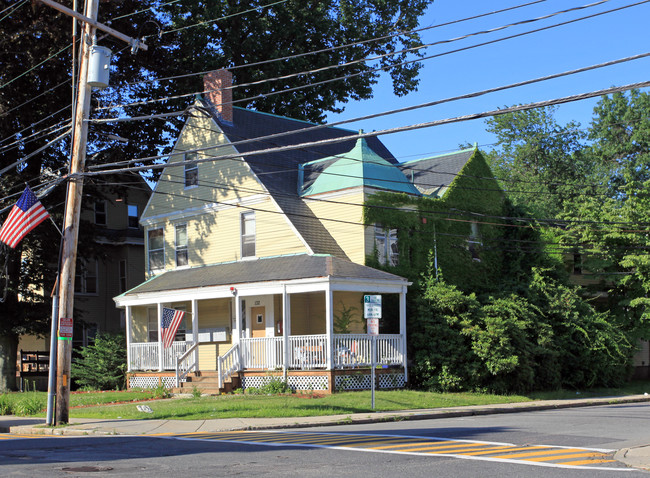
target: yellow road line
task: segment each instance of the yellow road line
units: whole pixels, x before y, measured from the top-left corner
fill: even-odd
[[[415,446],[422,445],[428,445],[432,443],[431,441],[427,441],[425,442],[414,443],[410,443],[395,445],[390,445],[375,447],[370,447],[367,449],[376,449],[378,450],[383,449],[398,448]],[[440,441],[442,442],[437,442],[440,443],[459,443],[455,441]]]
[[[505,459],[514,458],[521,458],[537,456],[541,455],[545,455],[565,453],[581,452],[585,450],[582,449],[548,449],[544,451],[533,452],[529,453],[519,453],[504,455],[495,456],[490,458],[507,458]]]
[[[558,460],[562,459],[575,458],[583,458],[587,457],[596,458],[604,455],[596,453],[590,452],[584,452],[582,453],[577,453],[565,455],[549,456],[545,457],[541,457],[526,459],[526,461],[532,461],[537,462]]]
[[[485,451],[466,453],[468,455],[476,455],[491,454],[497,452],[507,452],[527,450],[542,449],[542,448],[547,449],[549,448],[545,446],[534,446],[520,447],[504,446],[499,447],[495,447],[495,449],[491,451]]]
[[[594,464],[599,463],[609,463],[616,462],[616,460],[610,459],[604,459],[600,460],[580,460],[578,461],[564,462],[557,463],[555,464],[562,465],[577,466]]]
[[[436,449],[436,450],[443,449],[455,450],[472,449],[477,449],[478,447],[482,447],[487,446],[477,443],[471,443],[467,444],[458,444],[436,445],[432,445],[428,446],[409,449],[405,450],[410,452],[415,451],[429,450]]]

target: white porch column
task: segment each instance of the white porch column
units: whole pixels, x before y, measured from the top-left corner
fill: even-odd
[[[131,353],[130,346],[131,342],[132,320],[132,306],[126,306],[125,311],[125,326],[127,354],[127,371],[130,372],[132,371],[131,364]]]
[[[289,364],[289,339],[290,329],[289,331],[290,323],[290,300],[286,290],[286,285],[283,285],[282,304],[282,309],[283,313],[282,318],[283,346],[283,371],[285,382],[287,379],[287,371]]]
[[[241,301],[239,295],[235,295],[234,300],[235,317],[235,321],[233,326],[232,337],[233,345],[240,342],[241,334]]]
[[[402,338],[402,352],[405,382],[409,381],[408,380],[407,361],[407,343],[406,336],[407,338],[406,330],[407,332],[406,321],[406,299],[407,287],[403,285],[400,295],[399,305],[400,323],[400,334]]]
[[[326,288],[325,295],[326,322],[327,350],[326,361],[328,370],[332,370],[334,368],[333,363],[333,352],[332,354],[333,343],[333,293],[331,289],[331,285],[328,281]]]
[[[198,343],[198,302],[196,299],[192,299],[191,304],[192,329],[193,345]],[[193,358],[196,369],[194,370],[198,371],[199,369],[198,365],[199,359],[199,352],[197,347],[193,353]]]
[[[162,337],[162,320],[163,306],[162,302],[157,304],[158,328],[158,340],[159,362],[159,372],[164,370],[163,344]]]

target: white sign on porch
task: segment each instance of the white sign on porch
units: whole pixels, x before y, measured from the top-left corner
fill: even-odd
[[[381,295],[364,295],[364,318],[369,319],[380,319],[382,316],[381,311],[382,313],[381,300]]]

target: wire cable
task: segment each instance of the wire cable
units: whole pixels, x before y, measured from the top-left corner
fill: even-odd
[[[222,160],[294,150],[303,148],[344,142],[354,138],[358,139],[421,129],[447,124],[462,122],[510,113],[576,101],[650,86],[650,81],[646,81],[617,87],[612,87],[585,93],[567,96],[560,98],[514,106],[506,108],[471,114],[416,124],[362,133],[356,135],[303,143],[247,152],[240,152],[232,154],[225,154],[218,158]],[[79,174],[88,175],[98,175],[108,173],[148,170],[182,166],[216,160],[212,158],[185,161],[180,163],[169,163],[118,169],[102,170],[90,171]],[[159,155],[131,160],[130,163],[148,161],[178,155],[184,153],[172,153],[167,155]],[[208,149],[215,149],[214,145],[208,148],[201,148],[190,150],[196,152]]]

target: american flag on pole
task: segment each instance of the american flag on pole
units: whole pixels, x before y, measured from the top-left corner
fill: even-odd
[[[183,319],[185,314],[184,311],[167,308],[163,308],[161,324],[163,347],[167,348],[171,346],[179,326]]]
[[[6,243],[9,247],[14,248],[28,233],[42,222],[49,217],[48,213],[28,186],[23,193],[16,204],[15,204],[0,230],[0,242]]]

